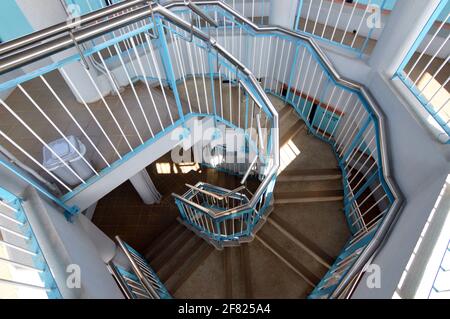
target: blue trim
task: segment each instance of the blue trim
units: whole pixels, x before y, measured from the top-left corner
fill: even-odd
[[[215,94],[215,84],[214,77],[215,79],[214,64],[213,59],[215,58],[214,54],[212,52],[208,52],[208,62],[210,74],[211,90],[213,105],[213,112],[216,117],[217,115],[216,97]]]
[[[338,164],[343,165],[346,161],[350,155],[356,147],[357,144],[360,140],[368,127],[372,122],[372,119],[370,115],[369,115],[362,127],[348,148],[346,153],[343,155],[341,160]]]
[[[40,278],[44,284],[44,285],[47,290],[47,295],[49,299],[61,299],[62,297],[49,267],[30,224],[25,211],[22,206],[22,199],[13,194],[0,186],[0,198],[7,201],[17,212],[15,214],[15,219],[24,225],[19,227],[21,232],[29,239],[26,242],[28,249],[37,255],[32,257],[33,264],[35,268],[42,270],[39,274]]]
[[[168,81],[174,95],[178,110],[180,119],[184,120],[184,116],[182,108],[182,105],[178,91],[177,85],[176,84],[176,80],[170,55],[169,49],[167,45],[167,40],[165,36],[165,32],[162,26],[162,22],[160,17],[156,17],[156,25],[159,35],[158,42],[160,47],[160,51],[161,59],[162,60]]]
[[[297,9],[297,13],[294,28],[293,26],[293,30],[298,31],[299,31],[299,25],[301,17],[301,13],[303,6],[303,0],[299,0],[298,3]]]

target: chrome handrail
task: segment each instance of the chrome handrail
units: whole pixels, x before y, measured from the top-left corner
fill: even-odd
[[[145,289],[146,289],[150,296],[151,296],[155,299],[160,299],[160,297],[153,286],[146,277],[141,270],[137,262],[136,262],[126,246],[126,244],[121,240],[119,236],[115,237],[117,243],[124,254],[125,254],[133,269],[133,270]]]
[[[399,188],[393,179],[391,174],[390,163],[387,151],[385,116],[383,112],[364,85],[342,77],[323,51],[314,38],[306,34],[290,30],[280,26],[276,26],[260,27],[223,2],[215,0],[208,0],[204,1],[195,1],[197,5],[213,5],[218,6],[232,15],[239,21],[252,29],[255,33],[280,33],[307,42],[311,47],[337,83],[349,88],[359,90],[374,112],[379,124],[381,156],[384,164],[382,167],[384,177],[394,197],[394,201],[389,211],[385,216],[379,228],[373,238],[341,281],[333,293],[334,297],[339,296],[343,293],[347,284],[351,282],[352,278],[359,275],[363,271],[366,264],[376,256],[393,227],[404,201],[403,196]],[[183,7],[182,1],[172,1],[164,5],[169,9],[177,7]],[[354,291],[350,291],[343,297],[348,297]]]
[[[185,30],[190,30],[190,25],[168,9],[185,6],[184,1],[174,1],[161,5],[156,3],[150,4],[144,0],[134,0],[96,11],[91,14],[81,17],[79,21],[80,28],[73,32],[73,39],[67,34],[23,52],[24,47],[29,46],[39,41],[43,41],[69,31],[71,27],[70,24],[63,23],[17,40],[0,45],[0,54],[9,54],[0,60],[0,75],[48,56],[73,47],[75,42],[82,43],[132,23],[151,17],[149,6],[152,6],[153,12],[161,15],[175,25]],[[363,85],[340,76],[336,69],[313,38],[305,34],[286,29],[278,26],[259,27],[227,5],[220,1],[195,1],[196,5],[217,5],[257,33],[276,33],[283,34],[308,43],[336,82],[348,88],[359,90],[372,109],[378,121],[379,125],[381,156],[384,164],[382,168],[384,178],[392,193],[394,201],[389,211],[385,216],[374,237],[344,277],[332,295],[338,297],[355,276],[360,274],[364,267],[378,252],[393,226],[403,202],[403,197],[392,177],[387,151],[386,130],[383,113],[368,91]],[[255,204],[276,172],[279,166],[278,115],[276,111],[255,77],[249,69],[217,43],[215,39],[211,38],[200,30],[194,27],[193,32],[195,36],[204,41],[217,51],[239,70],[247,76],[262,100],[268,107],[274,118],[274,164],[266,177],[251,200],[250,205]],[[106,18],[113,13],[126,9],[131,8],[129,12],[94,25],[85,25],[90,22]],[[179,200],[184,200],[180,195]]]
[[[56,39],[46,42],[38,47],[33,47],[26,51],[21,51],[20,47],[14,49],[19,51],[0,60],[0,75],[22,66],[29,64],[35,61],[73,47],[77,43],[81,44],[90,40],[106,34],[110,32],[121,28],[129,24],[146,19],[151,18],[152,14],[159,14],[175,25],[186,31],[193,31],[194,35],[214,49],[238,70],[242,72],[248,79],[260,97],[254,101],[258,106],[262,108],[260,100],[267,106],[273,118],[273,125],[272,129],[273,139],[273,164],[265,178],[246,207],[241,210],[245,210],[254,206],[262,195],[276,173],[279,166],[279,146],[278,113],[267,96],[254,75],[248,68],[224,48],[213,38],[206,34],[196,27],[192,28],[190,24],[169,10],[173,3],[169,3],[162,5],[155,3],[152,4],[145,0],[133,1],[134,5],[142,4],[142,6],[132,9],[121,15],[93,25],[82,26],[85,23],[93,21],[92,16],[88,19],[81,17],[79,21],[79,28],[72,32],[73,36],[69,35],[62,36]],[[52,37],[55,33],[68,32],[70,29],[66,27],[61,32],[61,25],[48,28],[48,36],[37,33],[31,34],[28,38],[28,42],[32,43],[36,42],[36,37],[40,40],[44,40]],[[106,18],[113,12],[117,12],[118,10],[108,10],[102,9],[97,11],[96,19],[102,19]],[[175,4],[185,6],[184,1]],[[0,51],[6,43],[0,46]]]

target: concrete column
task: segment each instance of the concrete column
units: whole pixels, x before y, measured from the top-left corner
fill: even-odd
[[[68,17],[67,13],[59,0],[43,0],[39,1],[31,0],[16,0],[17,4],[28,21],[34,30],[37,31],[62,22],[67,21]],[[64,66],[64,69],[72,81],[76,86],[80,94],[86,102],[90,103],[99,100],[100,96],[93,86],[81,63],[75,62]],[[104,95],[109,94],[111,86],[105,77],[99,77],[94,67],[90,63],[90,73],[98,85],[101,92]],[[77,50],[74,48],[57,54],[42,62],[43,66],[51,63],[56,62],[73,55],[78,54]],[[36,66],[26,66],[22,69],[26,72],[30,72]],[[79,98],[71,86],[66,79],[67,84],[77,98]]]
[[[271,0],[271,6],[269,16],[269,25],[276,25],[291,29],[293,28],[295,23],[298,6],[298,1],[294,0]]]
[[[192,150],[194,162],[201,163],[204,161],[203,154],[204,147],[207,145],[204,145],[204,141],[202,140],[193,145]]]
[[[163,196],[158,192],[147,171],[144,169],[130,179],[130,181],[140,196],[144,203],[148,205],[156,203],[160,201]]]
[[[389,77],[393,76],[424,28],[440,2],[440,0],[398,0],[396,5],[393,10],[382,34],[369,60],[370,66],[375,70],[380,72]]]

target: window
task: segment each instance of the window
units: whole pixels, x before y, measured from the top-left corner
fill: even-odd
[[[429,115],[429,120],[434,120],[450,137],[450,86],[449,82],[450,76],[450,66],[449,62],[450,54],[450,2],[447,0],[442,0],[408,54],[396,73],[396,77],[398,77],[414,95],[422,105]]]

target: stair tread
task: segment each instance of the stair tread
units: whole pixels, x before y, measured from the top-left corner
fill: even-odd
[[[283,107],[278,113],[280,123],[284,120],[287,115],[292,111],[292,108],[286,105],[286,106]]]
[[[310,285],[313,287],[318,284],[320,280],[315,274],[310,271],[302,264],[298,261],[286,250],[281,246],[271,239],[268,235],[263,232],[259,232],[255,237],[267,248],[292,270]]]
[[[288,238],[292,241],[303,250],[310,255],[320,263],[327,268],[330,268],[333,262],[333,258],[330,256],[314,242],[309,239],[298,231],[297,229],[277,215],[273,213],[268,220],[270,224],[271,224],[280,231]]]
[[[300,120],[300,117],[295,123],[290,126],[286,133],[285,132],[281,138],[280,143],[281,147],[282,146],[285,144],[300,132],[305,126],[304,122]]]
[[[338,168],[330,168],[326,169],[302,169],[286,170],[281,173],[279,177],[280,178],[286,176],[321,176],[336,175],[341,176],[341,170]]]
[[[166,248],[167,246],[167,242],[172,238],[183,231],[184,229],[180,223],[176,221],[172,225],[168,227],[168,229],[153,241],[152,242],[149,247],[144,254],[147,260],[151,260],[157,256],[161,251],[161,250]]]
[[[309,191],[297,191],[295,190],[291,192],[277,192],[275,189],[276,199],[293,198],[317,197],[342,197],[343,195],[343,191],[341,190],[331,190]]]
[[[240,253],[240,257],[241,273],[244,280],[244,288],[245,298],[248,299],[252,299],[253,297],[253,293],[251,275],[250,264],[250,260],[248,248],[248,244],[244,243],[239,247]]]
[[[163,265],[170,260],[170,258],[176,254],[184,245],[188,241],[192,234],[189,230],[186,229],[182,232],[170,242],[166,241],[167,247],[151,260],[151,264],[155,271],[157,271],[162,268]]]
[[[171,275],[165,282],[167,288],[173,295],[181,286],[194,272],[201,264],[214,250],[214,248],[201,239],[201,244],[197,250],[184,262],[182,264],[183,267],[178,271]]]
[[[184,266],[185,261],[187,260],[200,248],[203,241],[200,237],[196,236],[193,232],[192,235],[176,253],[175,255],[163,265],[159,271],[157,271],[159,277],[164,281],[166,280]]]

